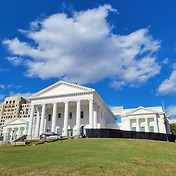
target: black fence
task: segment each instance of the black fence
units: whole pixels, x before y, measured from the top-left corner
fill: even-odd
[[[93,138],[125,138],[142,139],[156,140],[163,141],[176,142],[176,135],[165,134],[161,133],[143,132],[126,131],[113,129],[86,129],[86,137]]]

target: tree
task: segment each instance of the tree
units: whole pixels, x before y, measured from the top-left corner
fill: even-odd
[[[170,126],[171,134],[176,135],[176,123],[172,123],[174,124],[170,124]]]

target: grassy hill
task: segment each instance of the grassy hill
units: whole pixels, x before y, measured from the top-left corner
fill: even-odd
[[[20,146],[0,145],[0,175],[85,175],[107,175],[111,176],[116,175],[176,175],[176,143],[144,140],[128,139],[71,139],[52,143],[30,146]]]

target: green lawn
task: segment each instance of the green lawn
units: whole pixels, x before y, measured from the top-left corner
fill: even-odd
[[[176,175],[176,143],[144,140],[126,139],[70,139],[51,143],[32,146],[20,146],[0,145],[0,175],[49,175],[92,175],[106,175],[110,176],[117,175]]]

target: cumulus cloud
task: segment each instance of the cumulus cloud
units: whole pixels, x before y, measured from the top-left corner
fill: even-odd
[[[22,59],[17,57],[7,57],[5,58],[9,61],[14,65],[17,66],[17,65],[21,65],[22,61]]]
[[[42,79],[46,79],[55,77],[66,81],[75,82],[79,82],[83,84],[88,83],[93,83],[106,78],[112,79],[114,86],[118,87],[118,82],[120,87],[129,84],[132,86],[141,84],[145,82],[150,78],[160,73],[160,66],[156,61],[156,53],[160,46],[159,41],[154,40],[149,34],[148,28],[144,29],[140,29],[127,35],[118,35],[113,33],[112,30],[113,26],[108,23],[107,18],[110,12],[118,12],[109,5],[105,5],[92,9],[73,13],[72,17],[68,17],[65,13],[60,13],[52,15],[42,20],[37,20],[30,23],[30,30],[21,30],[33,43],[22,42],[17,38],[4,40],[3,43],[7,46],[8,50],[12,53],[11,62],[17,62],[16,65],[20,64],[24,64],[27,68],[25,75],[29,77],[38,77]],[[21,62],[16,58],[23,57],[23,62]]]
[[[23,93],[17,92],[19,93],[10,92],[10,95],[8,95],[12,97],[16,96],[20,96],[26,99],[27,100],[29,100],[29,97],[34,93],[26,92],[28,93]]]
[[[175,93],[176,93],[176,70],[174,70],[170,76],[169,79],[164,80],[161,84],[158,89],[158,93],[162,95],[170,94]]]
[[[166,110],[167,113],[171,116],[176,116],[176,106],[172,105],[168,106],[168,108]]]

